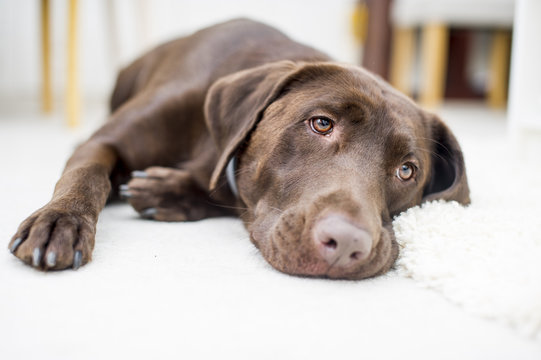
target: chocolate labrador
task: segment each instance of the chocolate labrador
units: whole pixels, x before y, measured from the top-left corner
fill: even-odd
[[[250,20],[235,20],[204,29],[190,36],[167,43],[151,51],[120,72],[112,98],[110,119],[74,152],[55,188],[52,200],[23,221],[9,245],[10,252],[26,263],[41,270],[77,268],[91,260],[98,215],[110,197],[120,194],[144,217],[162,221],[189,221],[238,213],[249,232],[251,240],[273,267],[288,274],[335,278],[360,279],[384,273],[392,266],[398,252],[391,225],[393,216],[422,202],[437,199],[454,200],[466,205],[470,200],[462,152],[452,132],[435,116],[421,109],[378,77],[359,67],[334,62],[325,54],[291,40],[275,29]]]

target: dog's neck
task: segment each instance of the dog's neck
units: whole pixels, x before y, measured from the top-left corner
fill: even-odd
[[[237,185],[235,177],[235,173],[237,166],[237,157],[233,156],[229,161],[226,168],[226,176],[228,184],[232,192],[235,196],[237,199],[239,196],[239,194]]]

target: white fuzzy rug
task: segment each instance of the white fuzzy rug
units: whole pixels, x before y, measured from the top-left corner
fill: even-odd
[[[413,278],[424,286],[439,291],[448,299],[470,312],[508,324],[523,334],[541,341],[541,138],[520,139],[521,143],[513,143],[509,138],[493,131],[496,124],[488,124],[488,131],[483,138],[467,133],[467,124],[461,123],[466,128],[461,132],[472,192],[472,205],[464,207],[455,202],[437,201],[410,209],[395,220],[393,226],[402,251],[396,265],[401,275]]]
[[[477,203],[465,209],[457,203],[434,202],[411,209],[397,219],[394,226],[402,251],[397,266],[401,274],[412,278],[426,286],[438,290],[447,298],[473,313],[502,321],[516,328],[523,334],[541,339],[541,226],[538,213],[525,214],[524,209],[500,209]]]

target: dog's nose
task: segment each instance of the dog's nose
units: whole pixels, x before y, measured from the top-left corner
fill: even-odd
[[[320,254],[332,267],[349,267],[362,262],[369,257],[372,246],[372,237],[367,231],[353,224],[343,217],[339,215],[330,215],[323,218],[316,223],[314,227],[313,239]]]

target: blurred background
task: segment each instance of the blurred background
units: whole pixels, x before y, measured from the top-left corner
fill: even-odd
[[[476,104],[477,108],[501,111],[513,128],[541,130],[541,72],[537,66],[541,61],[540,41],[541,27],[535,20],[535,14],[541,14],[541,0],[293,0],[283,1],[261,0],[24,0],[0,0],[0,102],[2,119],[20,111],[59,118],[71,127],[96,121],[93,110],[106,108],[118,70],[139,55],[166,40],[188,34],[202,27],[236,17],[250,17],[277,27],[296,40],[313,46],[327,53],[337,60],[362,65],[388,80],[397,88],[420,102],[423,106],[437,110],[447,103]]]

